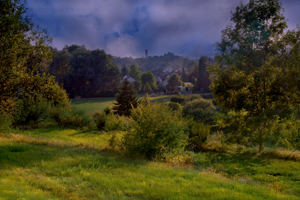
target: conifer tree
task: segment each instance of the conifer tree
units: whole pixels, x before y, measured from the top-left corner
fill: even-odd
[[[119,92],[116,96],[116,102],[113,107],[113,110],[115,114],[129,116],[131,115],[131,111],[133,107],[137,107],[138,103],[137,95],[136,91],[133,86],[128,79],[125,79],[122,83],[120,90],[120,94]]]
[[[128,70],[125,65],[125,63],[123,67],[121,70],[121,78],[123,78],[128,74]]]

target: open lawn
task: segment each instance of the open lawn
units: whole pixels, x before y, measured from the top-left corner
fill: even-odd
[[[109,97],[105,98],[89,99],[72,99],[72,105],[73,105],[79,109],[86,111],[88,115],[92,115],[97,112],[100,112],[107,107],[108,107],[114,104],[116,98],[114,97]],[[171,96],[158,96],[156,97],[150,97],[150,100],[153,101],[161,101],[159,102],[165,101],[169,101]]]
[[[1,134],[0,141],[0,199],[299,199],[300,193],[300,162],[268,158],[264,156],[233,154],[199,153],[194,155],[195,166],[175,167],[162,163],[149,162],[142,160],[126,158],[117,152],[113,152],[108,149],[108,139],[112,133],[92,132],[64,128],[58,129],[49,128],[23,131],[19,134],[12,134],[8,138]]]
[[[300,199],[300,162],[275,158],[269,154],[259,155],[251,153],[226,153],[202,152],[191,154],[192,162],[186,165],[180,165],[168,162],[166,163],[152,162],[140,159],[134,159],[126,156],[119,150],[112,151],[109,146],[109,140],[114,133],[119,140],[125,132],[104,132],[83,130],[68,128],[44,128],[21,131],[13,131],[8,135],[0,132],[0,200],[13,199],[149,199],[253,199]],[[72,100],[72,104],[90,114],[101,111],[106,107],[113,104],[116,98],[103,98],[101,99],[88,99]],[[159,97],[151,97],[151,101],[169,101],[170,96],[161,96]]]

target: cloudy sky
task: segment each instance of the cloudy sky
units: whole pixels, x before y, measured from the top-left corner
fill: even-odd
[[[148,49],[149,55],[161,55],[168,52],[172,52],[176,54],[194,59],[198,58],[203,55],[213,57],[215,53],[213,43],[220,41],[221,31],[230,23],[230,11],[238,5],[241,0],[46,0],[27,0],[28,14],[34,14],[32,19],[35,24],[39,24],[41,28],[46,28],[53,39],[52,46],[61,49],[66,45],[76,44],[80,45],[84,45],[89,49],[103,49],[114,56],[126,57],[124,56],[140,57],[144,56],[145,49]],[[284,15],[289,19],[288,24],[289,29],[294,29],[300,22],[300,1],[296,0],[282,0],[282,4],[285,9]],[[244,3],[248,3],[248,0],[243,0]]]

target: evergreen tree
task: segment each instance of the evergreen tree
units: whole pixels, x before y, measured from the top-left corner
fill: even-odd
[[[128,70],[125,65],[124,63],[122,70],[121,68],[121,78],[123,78],[128,74]]]
[[[197,81],[196,86],[197,86],[203,89],[204,85],[204,81],[206,73],[206,67],[207,57],[201,56],[201,58],[199,60],[198,70],[197,77]]]
[[[122,83],[120,90],[120,94],[119,92],[116,96],[116,102],[113,107],[113,112],[120,115],[130,116],[131,115],[131,111],[133,107],[137,107],[138,103],[138,100],[136,91],[133,86],[128,79],[125,79]]]

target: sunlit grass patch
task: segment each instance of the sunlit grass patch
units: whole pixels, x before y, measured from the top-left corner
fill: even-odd
[[[267,185],[251,184],[243,183],[237,180],[233,180],[221,174],[212,171],[192,169],[174,168],[162,163],[148,162],[141,160],[113,157],[104,154],[85,151],[75,150],[68,148],[62,149],[54,147],[50,147],[36,146],[28,144],[23,144],[11,142],[2,142],[0,147],[4,152],[4,157],[1,157],[1,164],[5,160],[10,159],[5,165],[1,165],[0,172],[0,185],[5,183],[5,187],[0,187],[0,196],[7,199],[22,198],[29,199],[32,197],[42,199],[156,199],[297,199],[297,197],[279,192],[269,192],[270,187]],[[23,151],[15,152],[10,150],[22,147]],[[5,196],[6,193],[15,194],[11,196]],[[18,158],[22,157],[23,161]]]
[[[84,199],[299,199],[300,193],[300,162],[289,160],[275,159],[263,154],[253,155],[246,151],[241,153],[229,152],[225,153],[211,152],[188,153],[192,163],[184,163],[187,158],[185,154],[169,157],[165,163],[153,162],[125,157],[121,154],[107,151],[109,139],[114,132],[104,132],[79,130],[66,128],[48,128],[23,131],[21,134],[11,134],[9,138],[3,134],[0,138],[0,185],[6,185],[0,188],[0,199]],[[124,132],[115,132],[120,138]]]
[[[88,115],[92,115],[96,113],[97,112],[101,112],[107,107],[109,107],[113,105],[115,101],[115,97],[107,97],[109,98],[90,99],[73,99],[72,101],[72,105],[79,109],[84,110]],[[158,96],[156,97],[149,97],[151,102],[156,101],[162,102],[164,101],[168,101],[170,100],[170,96]]]

